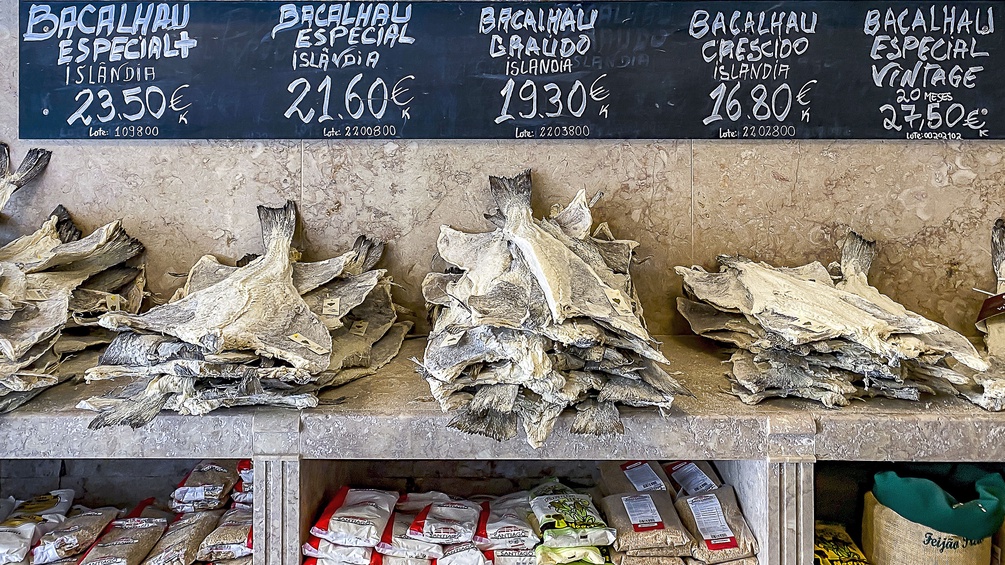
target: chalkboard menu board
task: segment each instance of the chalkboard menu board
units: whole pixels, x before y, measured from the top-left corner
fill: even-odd
[[[268,1],[112,2],[20,2],[20,135],[24,138],[530,138],[799,138],[1002,139],[1005,135],[1005,51],[1002,28],[1005,2],[780,1],[776,2],[272,2]]]

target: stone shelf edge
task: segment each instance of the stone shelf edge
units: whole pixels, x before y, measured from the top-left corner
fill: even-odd
[[[818,459],[892,461],[1004,461],[1005,453],[1005,415],[987,412],[960,398],[944,397],[913,402],[875,398],[833,410],[799,399],[779,399],[748,407],[724,391],[727,351],[694,336],[666,336],[662,348],[680,378],[696,396],[678,398],[665,418],[653,409],[621,408],[626,431],[623,436],[591,437],[568,432],[574,414],[564,413],[544,448],[533,450],[521,436],[505,442],[467,435],[446,426],[451,415],[443,414],[414,370],[413,358],[422,356],[423,339],[409,339],[397,359],[378,374],[324,393],[320,407],[302,412],[267,407],[220,410],[199,418],[164,412],[150,424],[135,430],[123,426],[92,431],[86,427],[95,413],[74,408],[80,399],[101,394],[123,383],[109,382],[53,388],[22,408],[0,418],[0,458],[193,458],[257,456],[314,459],[563,459],[694,458],[725,460],[765,460],[783,463],[813,462]]]

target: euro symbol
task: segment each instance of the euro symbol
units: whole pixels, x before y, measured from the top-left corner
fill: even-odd
[[[598,84],[601,80],[607,76],[607,73],[601,75],[591,83],[590,90],[590,97],[596,101],[601,101],[605,99],[610,95],[610,91],[605,87]]]
[[[188,103],[183,106],[180,106],[183,96],[180,91],[189,87],[191,85],[183,84],[174,90],[172,94],[169,106],[173,112],[181,112],[191,106],[191,103]]]
[[[401,86],[402,82],[415,79],[414,75],[407,75],[396,82],[392,88],[391,97],[392,102],[399,106],[404,106],[410,103],[415,97],[411,97],[403,101],[398,100],[398,96],[403,96],[410,92],[408,88]]]
[[[802,86],[797,96],[796,100],[799,105],[805,106],[809,104],[809,100],[806,100],[803,98],[808,96],[813,85],[818,82],[816,79],[809,81]]]

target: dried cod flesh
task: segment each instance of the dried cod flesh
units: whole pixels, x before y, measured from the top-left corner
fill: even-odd
[[[931,394],[973,381],[950,364],[973,371],[984,371],[988,365],[966,338],[950,329],[910,311],[869,284],[867,276],[875,254],[875,244],[850,231],[843,243],[840,264],[832,265],[840,274],[834,278],[818,261],[795,268],[780,268],[734,256],[719,256],[720,271],[712,274],[698,267],[675,269],[683,277],[686,297],[678,298],[678,309],[696,333],[738,348],[731,358],[731,391],[745,403],[754,404],[767,398],[792,396],[815,400],[829,407],[846,406],[851,399],[874,395],[917,401],[922,394]]]
[[[656,363],[668,363],[647,331],[628,270],[637,243],[614,239],[605,223],[590,235],[594,218],[584,190],[566,207],[555,206],[547,219],[534,219],[530,205],[531,181],[529,170],[513,178],[490,177],[490,191],[498,208],[486,216],[498,229],[485,233],[468,233],[442,226],[435,259],[444,272],[429,273],[423,283],[423,293],[429,306],[433,325],[419,369],[444,412],[454,412],[448,426],[500,440],[516,437],[521,425],[531,446],[542,446],[564,409],[573,405],[577,410],[572,432],[597,435],[624,433],[616,403],[669,409],[676,394],[691,394]]]
[[[103,397],[84,400],[78,406],[101,412],[91,423],[92,429],[112,425],[142,426],[153,420],[162,409],[198,416],[223,407],[258,405],[303,408],[318,406],[318,394],[325,388],[338,386],[375,373],[398,354],[412,323],[398,321],[399,308],[391,298],[391,281],[384,270],[375,269],[385,245],[366,236],[358,238],[350,251],[330,259],[310,263],[295,261],[300,253],[291,247],[297,212],[292,201],[282,209],[259,207],[266,252],[263,256],[246,256],[238,266],[226,266],[210,255],[202,257],[190,271],[184,288],[168,303],[136,316],[110,312],[101,316],[100,325],[120,331],[101,357],[101,363],[85,371],[87,381],[118,379],[129,382]]]

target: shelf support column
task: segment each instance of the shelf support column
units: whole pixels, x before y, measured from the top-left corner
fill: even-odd
[[[260,411],[255,414],[253,423],[255,488],[254,493],[254,530],[253,534],[254,556],[253,565],[299,565],[301,561],[300,550],[300,478],[301,474],[300,455],[300,411]]]
[[[816,420],[810,415],[793,414],[773,415],[768,418],[768,474],[769,538],[779,545],[770,549],[768,563],[780,565],[802,565],[813,562],[814,526],[814,477]]]

